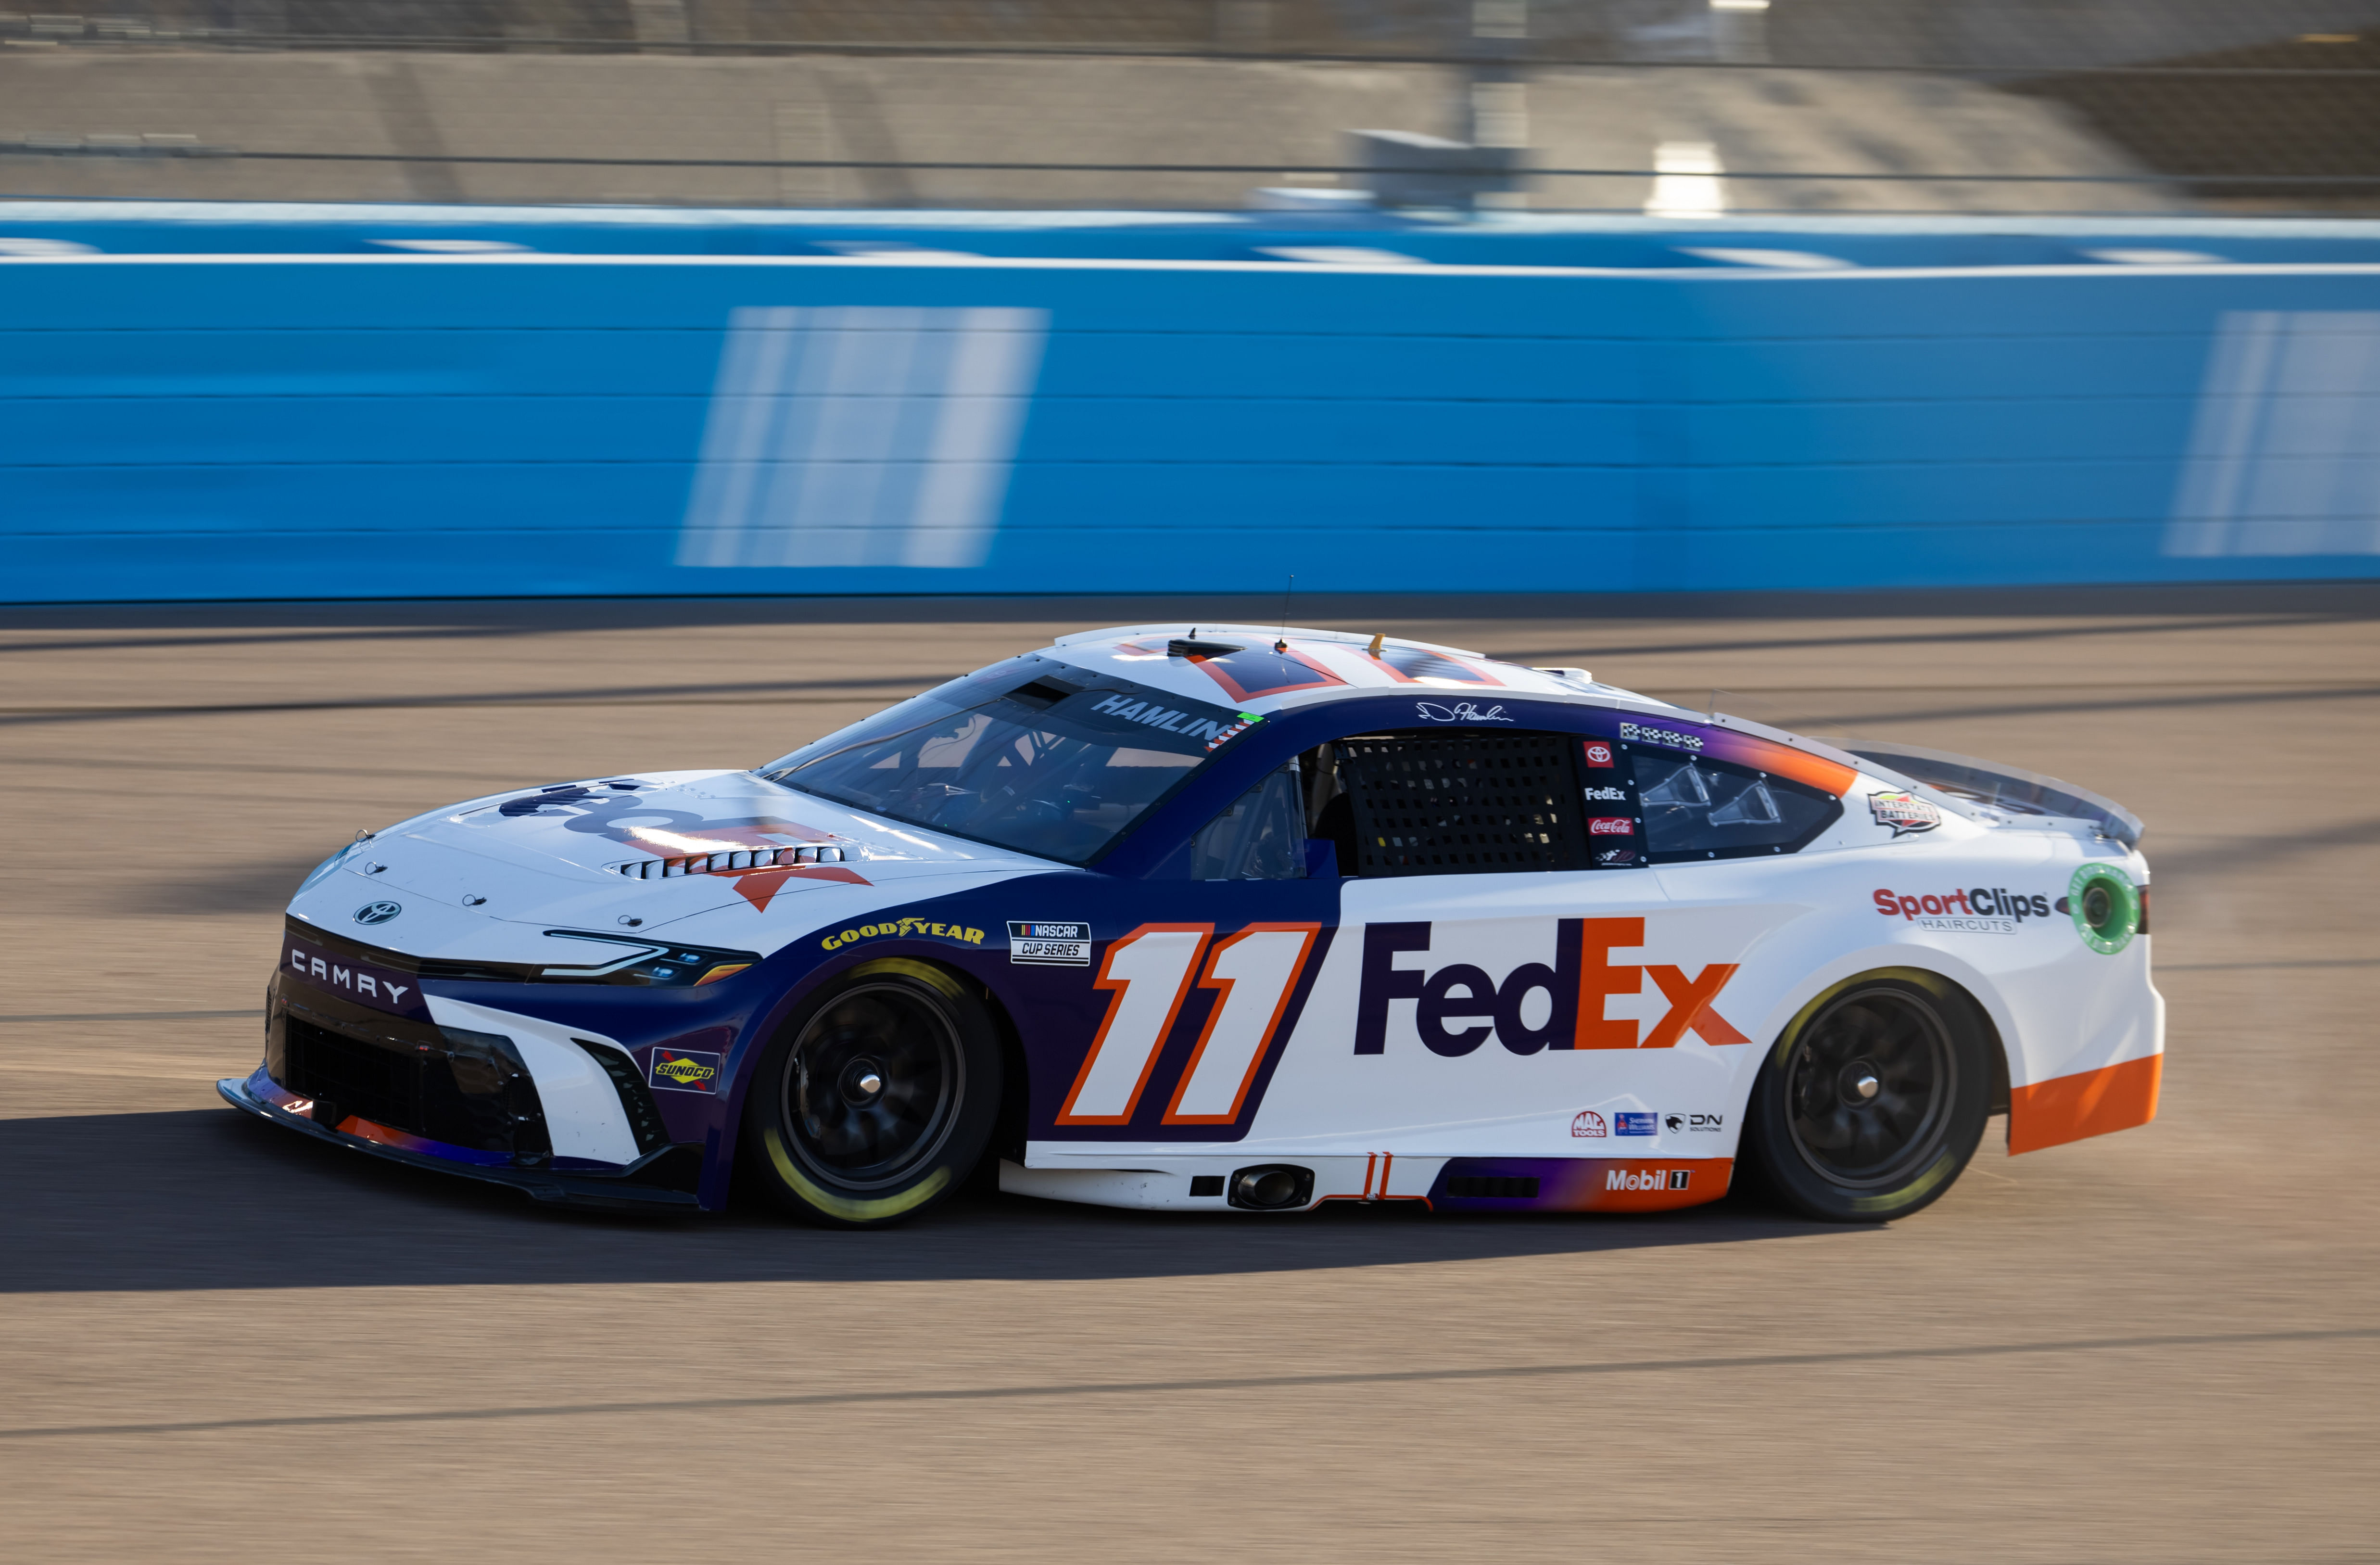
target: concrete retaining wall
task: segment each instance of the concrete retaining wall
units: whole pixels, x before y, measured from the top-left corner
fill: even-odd
[[[382,252],[17,256],[0,271],[0,592],[7,601],[747,592],[1038,592],[1269,589],[1294,571],[1302,591],[1548,590],[1860,587],[2374,576],[2380,554],[2380,261],[2338,259],[2245,263],[1834,266],[1318,265],[1285,260]]]

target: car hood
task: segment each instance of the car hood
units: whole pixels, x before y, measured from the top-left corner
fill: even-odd
[[[358,843],[314,871],[289,907],[291,916],[331,930],[425,956],[468,949],[492,957],[489,924],[655,928],[701,917],[704,940],[765,950],[814,927],[936,892],[932,882],[1050,871],[1062,866],[873,817],[733,770],[629,774],[494,795],[422,815]],[[753,867],[754,855],[801,848],[820,850],[819,862]],[[384,902],[401,910],[369,919],[368,909]]]

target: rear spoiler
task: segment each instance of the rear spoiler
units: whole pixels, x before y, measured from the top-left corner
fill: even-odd
[[[2120,842],[2128,850],[2136,846],[2145,828],[2138,816],[2106,797],[2061,780],[1969,757],[1900,743],[1858,741],[1842,744],[1842,748],[1962,800],[2012,815],[2078,819],[2093,823],[2102,835]]]

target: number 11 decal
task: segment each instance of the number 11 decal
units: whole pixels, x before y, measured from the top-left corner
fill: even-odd
[[[1220,990],[1162,1121],[1169,1124],[1230,1124],[1236,1120],[1319,930],[1316,924],[1257,924],[1216,943],[1199,987]]]
[[[1055,1122],[1059,1125],[1122,1125],[1130,1123],[1192,984],[1219,993],[1163,1118],[1166,1124],[1228,1124],[1235,1121],[1275,1035],[1320,928],[1316,924],[1258,924],[1214,942],[1211,924],[1145,924],[1111,943],[1093,987],[1112,991],[1108,1011]],[[1202,976],[1199,961],[1212,944]]]

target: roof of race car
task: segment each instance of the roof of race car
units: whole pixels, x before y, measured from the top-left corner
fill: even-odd
[[[1167,624],[1089,630],[1055,638],[1052,649],[1063,660],[1188,698],[1232,703],[1251,710],[1270,711],[1312,701],[1430,689],[1475,697],[1501,692],[1541,698],[1630,703],[1663,709],[1668,704],[1594,681],[1584,668],[1531,668],[1471,650],[1402,637],[1297,627]]]

